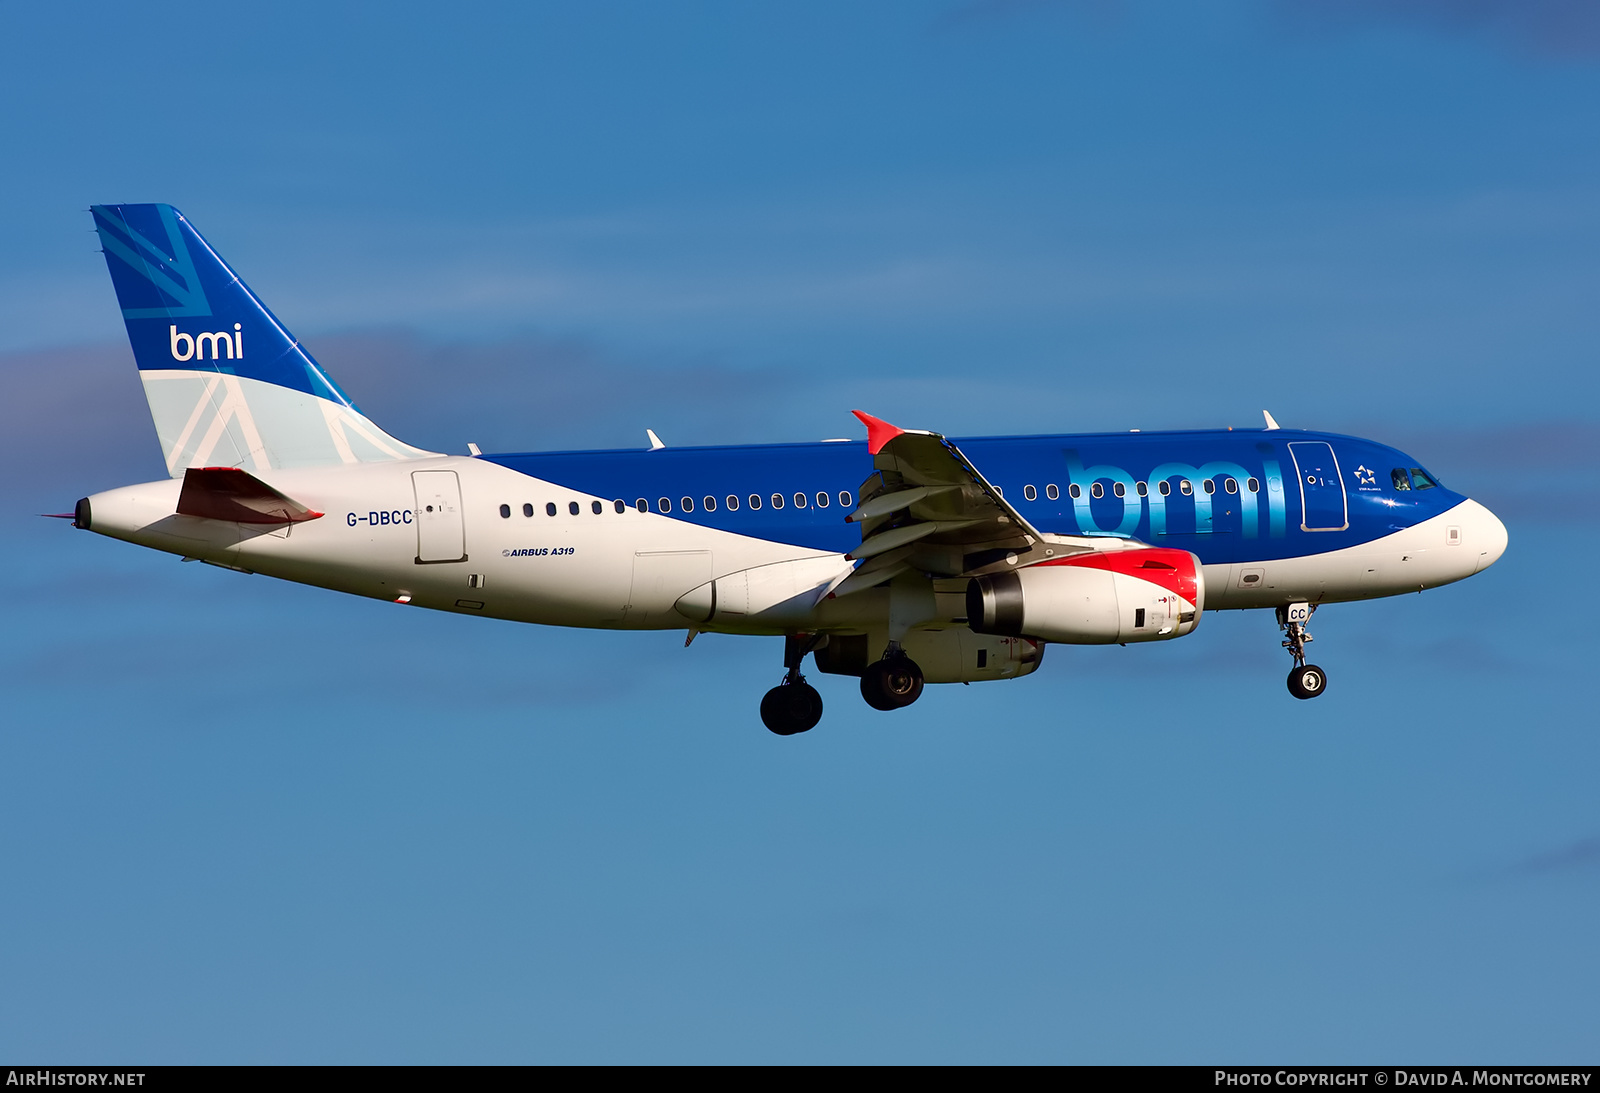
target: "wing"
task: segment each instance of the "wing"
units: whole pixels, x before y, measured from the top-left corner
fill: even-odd
[[[1036,529],[994,488],[952,442],[937,433],[904,430],[857,410],[854,415],[867,426],[875,471],[861,486],[858,508],[846,518],[861,525],[863,542],[846,556],[862,564],[832,592],[837,596],[872,587],[912,568],[937,577],[967,577],[1008,570],[1050,558],[1097,549],[1090,538],[1043,534]]]

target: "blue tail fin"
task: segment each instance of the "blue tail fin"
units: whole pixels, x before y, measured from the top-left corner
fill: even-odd
[[[365,417],[317,363],[177,210],[165,204],[94,205],[92,212],[170,473],[176,477],[190,466],[239,466],[258,470],[413,458],[430,454],[395,440]]]

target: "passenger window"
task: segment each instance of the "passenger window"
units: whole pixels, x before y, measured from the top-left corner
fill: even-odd
[[[838,494],[839,503],[843,506],[848,508],[853,507],[853,494],[848,491],[840,491]]]
[[[603,512],[603,503],[597,499],[591,502],[591,509],[592,513],[597,515]]]
[[[829,495],[824,491],[818,491],[815,495],[815,502],[817,507],[822,508],[828,507],[830,503]]]
[[[1171,492],[1171,485],[1169,480],[1161,480],[1158,485],[1158,492],[1163,496],[1169,496]]]
[[[1076,499],[1081,498],[1081,491],[1080,486],[1074,483],[1069,485],[1069,494],[1071,498]]]
[[[1139,481],[1136,485],[1136,492],[1138,496],[1143,497],[1147,496],[1148,492],[1148,487],[1147,483],[1143,481]]]
[[[509,504],[501,504],[499,507],[499,511],[502,518],[509,518],[511,514],[511,510]]]
[[[1418,491],[1436,487],[1438,483],[1426,472],[1420,468],[1411,468],[1412,487]]]
[[[1216,489],[1215,481],[1209,478],[1204,480],[1203,481],[1203,488],[1205,493],[1209,495],[1214,494]]]
[[[1192,495],[1193,491],[1193,485],[1190,480],[1184,479],[1180,481],[1180,491],[1184,496]]]
[[[1113,484],[1113,493],[1118,497],[1124,497],[1126,492],[1125,485],[1121,481]]]
[[[1059,490],[1055,483],[1047,484],[1046,491],[1046,495],[1049,500],[1059,500]]]
[[[1249,492],[1253,494],[1259,492],[1259,482],[1256,478],[1252,476],[1247,481],[1246,485]]]
[[[781,494],[775,493],[770,496],[771,507],[776,510],[781,510],[784,506],[784,499]]]
[[[638,498],[635,502],[634,506],[637,511],[641,513],[648,513],[648,501],[644,498]]]
[[[552,517],[557,516],[557,507],[555,503],[551,502],[546,504],[545,509],[547,516]]]
[[[1225,489],[1228,494],[1236,494],[1238,491],[1238,484],[1235,478],[1229,477],[1224,480]]]
[[[717,501],[715,497],[709,495],[702,498],[703,509],[708,512],[714,512],[717,508]]]
[[[792,501],[795,507],[802,509],[806,508],[808,503],[807,496],[802,492],[798,492],[793,495]]]
[[[664,514],[672,512],[672,504],[670,498],[664,497],[659,497],[657,503],[657,511]]]
[[[680,497],[680,503],[681,511],[686,512],[690,512],[694,511],[694,500],[689,497]]]
[[[726,508],[730,511],[737,511],[740,506],[739,498],[735,495],[728,495],[725,499]]]
[[[531,503],[524,503],[522,507],[523,515],[526,517],[532,517],[534,512],[533,507]]]
[[[1410,478],[1405,468],[1396,468],[1391,471],[1391,478],[1394,489],[1402,491],[1408,491],[1412,488]]]
[[[759,494],[750,494],[747,499],[750,510],[760,510],[762,506],[762,500]]]
[[[1024,486],[1024,498],[1029,501],[1033,501],[1037,500],[1037,492],[1032,483]]]
[[[570,501],[568,507],[569,513],[572,515],[578,515],[580,511],[579,503],[575,501]]]
[[[1104,491],[1102,484],[1096,480],[1091,487],[1091,496],[1097,499],[1103,497]]]
[[[621,499],[616,499],[614,503],[615,512],[618,514],[624,513],[627,507],[626,502]]]

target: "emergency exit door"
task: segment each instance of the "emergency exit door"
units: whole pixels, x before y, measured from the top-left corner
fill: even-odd
[[[459,480],[455,471],[416,471],[412,473],[416,505],[415,514],[418,542],[416,564],[427,564],[465,561],[464,527]]]

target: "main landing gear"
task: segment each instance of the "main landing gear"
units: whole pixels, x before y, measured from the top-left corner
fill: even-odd
[[[783,682],[766,693],[760,707],[762,721],[772,733],[787,736],[805,732],[818,725],[823,711],[822,698],[799,671],[802,660],[822,641],[822,634],[788,635],[785,645],[785,676]],[[867,666],[861,675],[861,692],[867,703],[878,710],[889,711],[911,705],[923,692],[924,678],[921,668],[906,655],[897,643],[891,642],[883,658]]]
[[[773,688],[763,697],[760,707],[762,721],[772,733],[788,736],[808,731],[819,722],[823,711],[822,698],[815,688],[808,684],[799,669],[803,659],[818,643],[820,635],[788,635],[785,644],[785,678],[779,686]]]
[[[1327,683],[1326,673],[1318,666],[1306,663],[1305,645],[1314,640],[1305,627],[1316,608],[1316,604],[1297,603],[1277,608],[1278,623],[1288,636],[1281,644],[1294,657],[1295,666],[1287,678],[1288,691],[1298,699],[1311,699],[1323,694]]]
[[[897,643],[891,642],[883,658],[867,667],[861,677],[861,692],[866,702],[875,709],[887,711],[910,706],[921,694],[924,687],[924,678],[920,667],[904,654]]]

